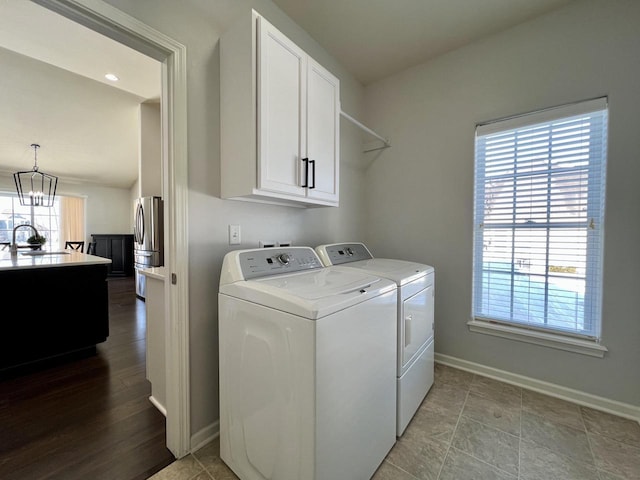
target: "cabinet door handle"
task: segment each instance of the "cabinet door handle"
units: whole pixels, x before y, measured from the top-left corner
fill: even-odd
[[[304,162],[305,168],[304,184],[302,185],[301,186],[305,188],[308,187],[309,167],[309,160],[308,158],[304,158],[303,157],[302,162]]]
[[[136,222],[134,234],[135,240],[138,243],[143,243],[144,239],[144,211],[142,205],[138,204],[136,215]]]
[[[313,189],[316,188],[316,184],[315,165],[316,160],[310,160],[309,163],[310,163],[312,167],[312,171],[313,185],[308,187],[309,189]]]

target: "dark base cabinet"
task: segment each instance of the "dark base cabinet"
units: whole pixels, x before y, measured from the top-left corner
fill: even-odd
[[[0,375],[46,361],[51,361],[65,355],[77,355],[83,353],[95,353],[95,345],[106,341],[109,334],[109,306],[107,276],[107,264],[7,270],[0,271],[0,290],[6,303],[3,310],[2,322],[3,326],[0,338]]]
[[[133,234],[92,234],[92,238],[95,243],[95,255],[111,259],[113,263],[109,266],[108,273],[109,276],[132,276],[134,273]]]

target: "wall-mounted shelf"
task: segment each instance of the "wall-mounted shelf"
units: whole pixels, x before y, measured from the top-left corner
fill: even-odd
[[[388,138],[383,137],[348,114],[344,111],[340,111],[340,115],[351,122],[358,127],[370,135],[376,138],[378,140],[363,145],[363,152],[368,152],[372,151],[379,150],[390,147],[391,145]]]

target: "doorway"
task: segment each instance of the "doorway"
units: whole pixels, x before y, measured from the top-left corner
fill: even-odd
[[[179,459],[190,451],[189,372],[188,268],[187,197],[188,186],[187,169],[187,106],[186,77],[186,48],[178,42],[151,28],[138,20],[103,2],[86,2],[82,0],[33,0],[38,4],[65,17],[163,63],[161,107],[163,169],[165,173],[163,180],[163,189],[165,208],[165,264],[169,276],[164,287],[165,306],[166,356],[167,413],[166,424],[167,448]]]

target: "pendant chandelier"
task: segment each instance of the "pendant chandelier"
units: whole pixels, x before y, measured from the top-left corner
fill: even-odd
[[[54,202],[58,178],[55,176],[43,173],[38,170],[37,159],[37,150],[41,146],[37,144],[30,144],[34,149],[34,165],[32,170],[14,173],[14,179],[21,206],[31,206],[52,207]]]

